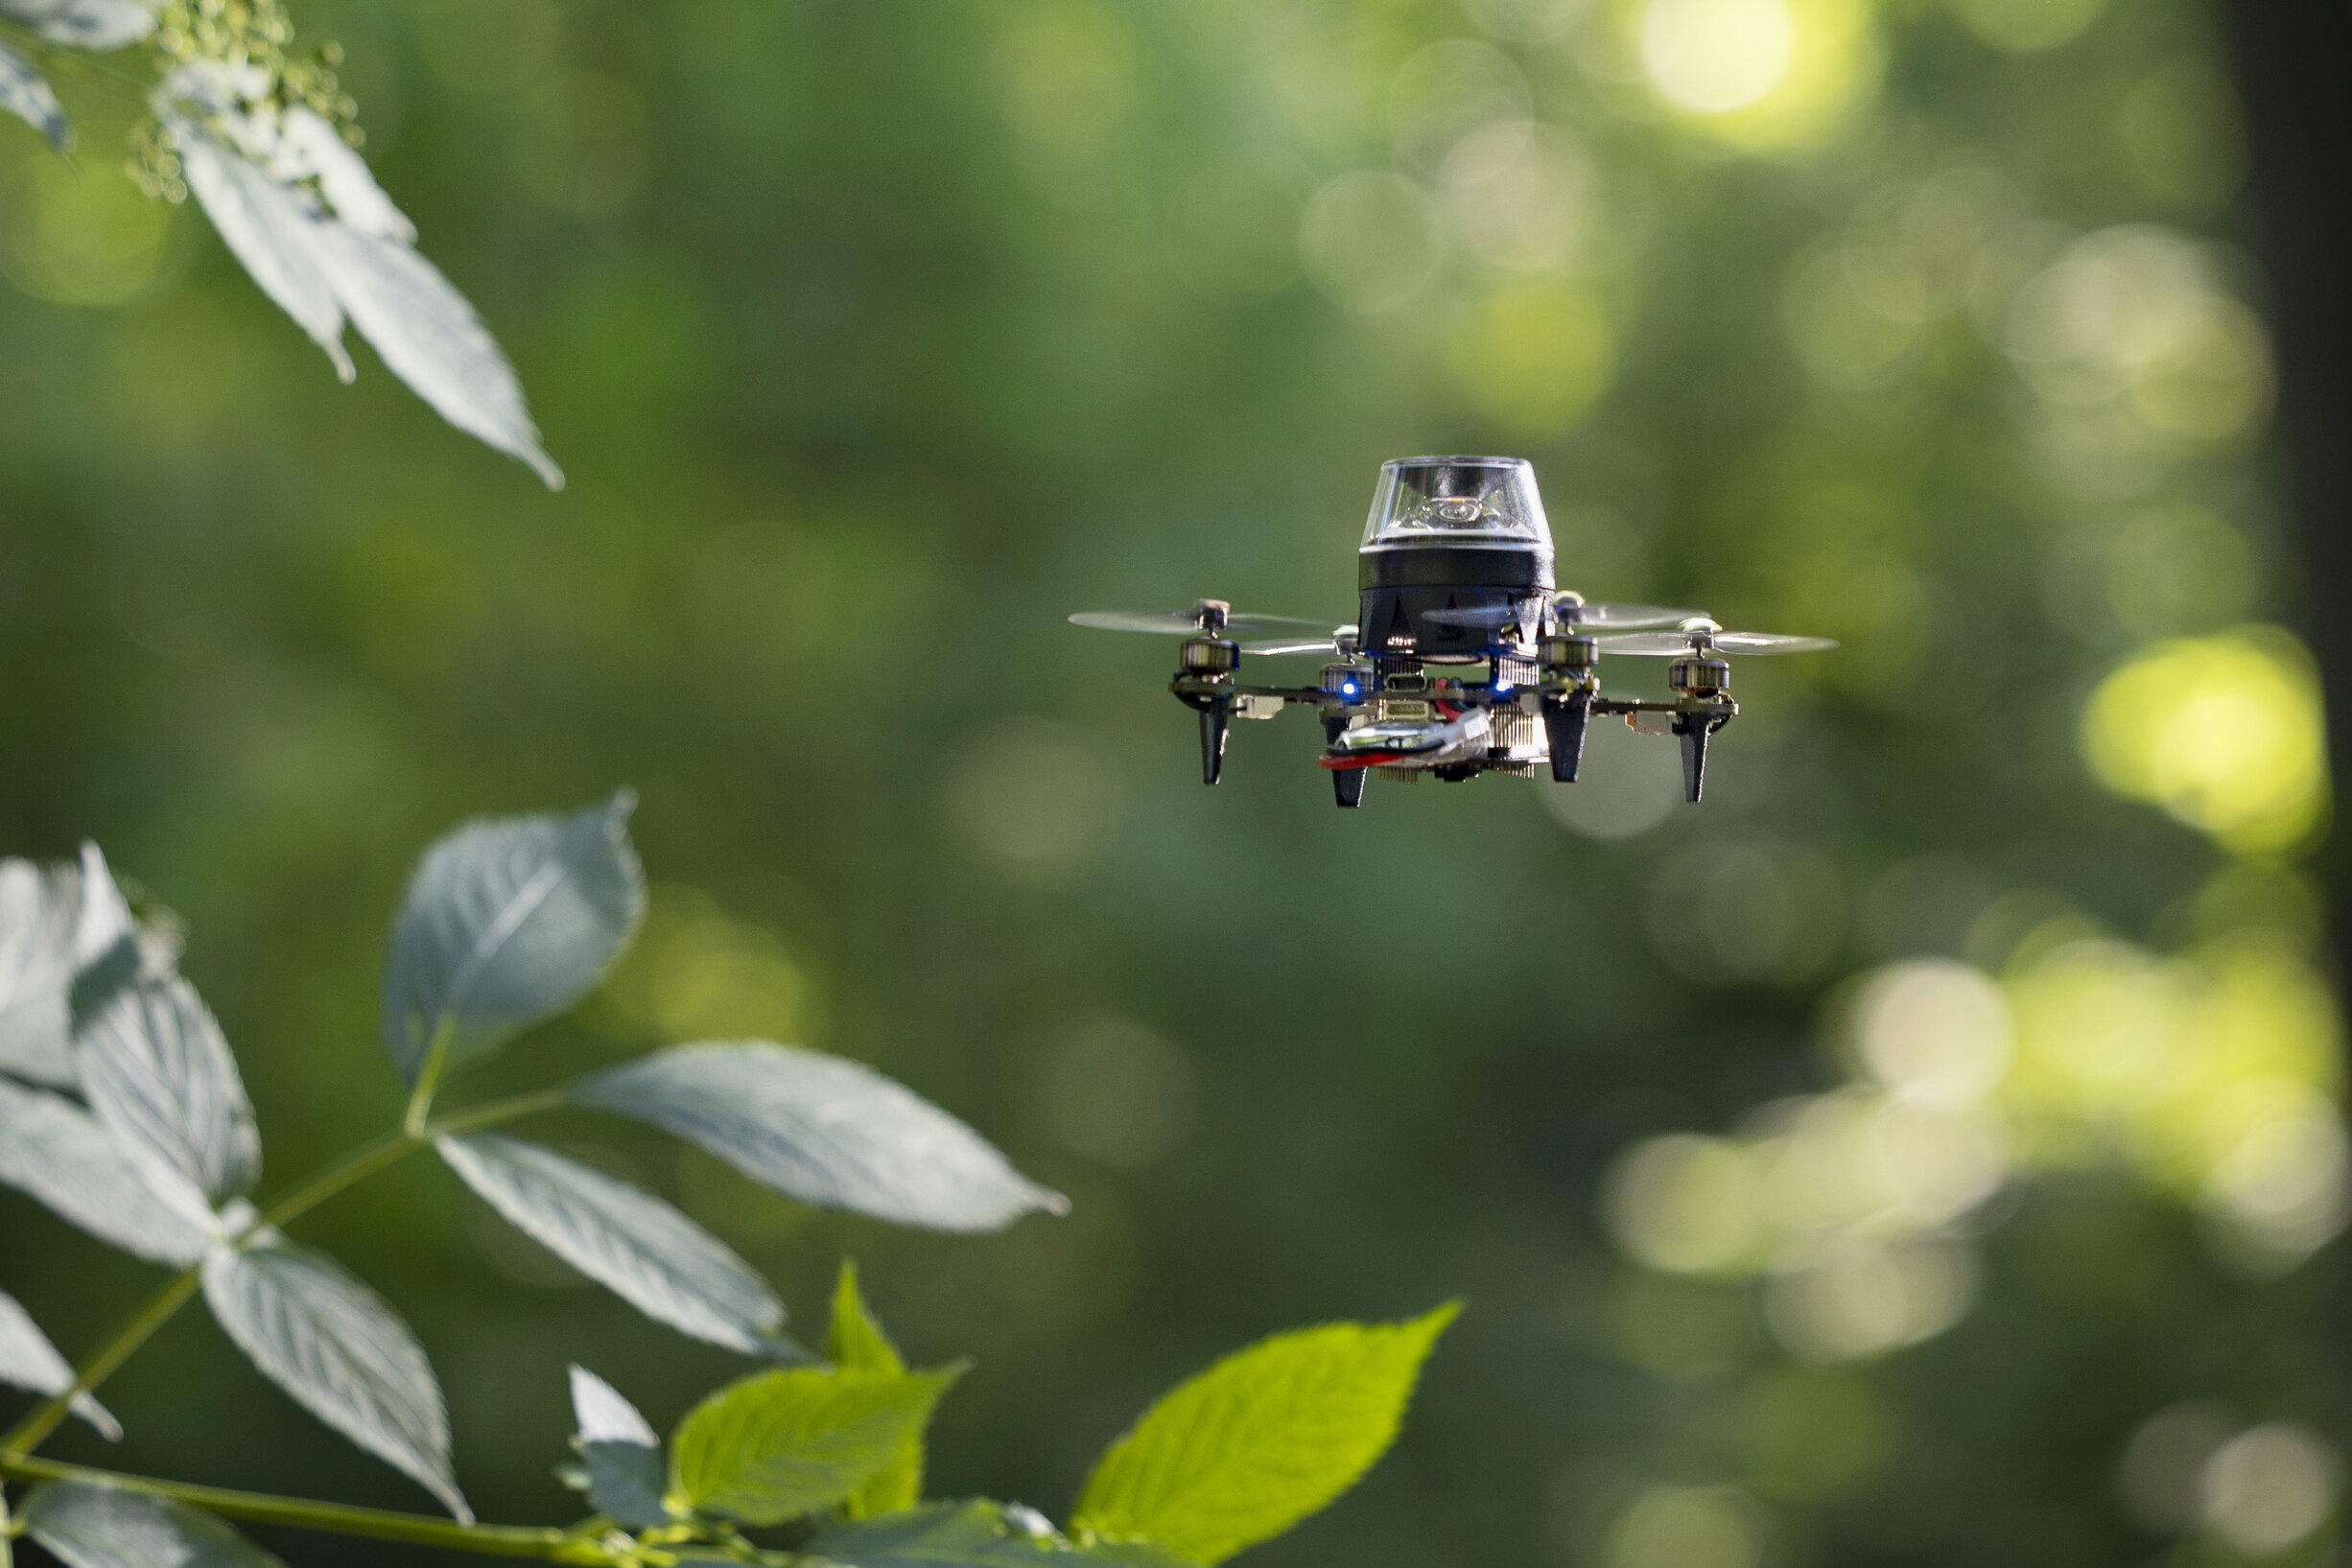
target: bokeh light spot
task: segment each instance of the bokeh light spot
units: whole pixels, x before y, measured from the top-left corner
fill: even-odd
[[[2289,1548],[2315,1533],[2334,1510],[2340,1486],[2337,1455],[2315,1432],[2294,1422],[2272,1422],[2241,1433],[2215,1451],[2199,1477],[2199,1499],[2205,1529],[2249,1557],[2267,1556]]]
[[[1481,303],[1452,339],[1449,370],[1466,402],[1512,438],[1533,440],[1562,433],[1583,423],[1614,378],[1615,337],[1602,305],[1586,291],[1558,283],[1529,282],[1499,289]]]
[[[158,277],[173,208],[145,197],[113,166],[82,171],[60,160],[44,158],[27,165],[22,180],[0,207],[0,268],[16,286],[38,298],[68,304],[113,306],[137,296]]]
[[[1726,1488],[1658,1486],[1646,1489],[1610,1531],[1604,1560],[1608,1568],[1757,1568],[1764,1556],[1762,1537],[1752,1508]]]
[[[1639,36],[1642,62],[1661,94],[1681,107],[1701,113],[1717,114],[1754,104],[1776,88],[1787,75],[1796,53],[1796,22],[1785,0],[1651,0],[1642,14]]]
[[[1300,252],[1309,278],[1330,298],[1351,312],[1375,313],[1394,309],[1418,293],[1435,274],[1442,251],[1430,199],[1417,184],[1395,174],[1359,170],[1334,178],[1316,192],[1304,212],[1299,228]]]
[[[2091,770],[2105,786],[2127,798],[2150,802],[2244,854],[2278,853],[2305,839],[2325,815],[2327,797],[2322,723],[2316,679],[2301,645],[2275,629],[2256,627],[2220,636],[2161,644],[2125,664],[2100,684],[2083,712],[2081,744]]]

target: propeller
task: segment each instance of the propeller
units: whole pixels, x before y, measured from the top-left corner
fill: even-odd
[[[1203,600],[1190,610],[1117,611],[1086,612],[1070,616],[1070,623],[1090,628],[1189,637],[1210,633],[1272,635],[1297,641],[1311,637],[1329,638],[1333,629],[1329,621],[1291,617],[1231,613],[1221,601]]]
[[[1703,617],[1686,618],[1678,629],[1671,631],[1630,632],[1598,638],[1599,648],[1605,653],[1643,656],[1678,657],[1692,654],[1775,655],[1829,651],[1840,645],[1835,640],[1815,637],[1724,631],[1712,620]]]
[[[1242,644],[1242,650],[1245,654],[1263,656],[1312,655],[1327,657],[1353,656],[1358,629],[1352,624],[1335,627],[1324,637],[1305,639],[1278,639]]]
[[[1588,603],[1572,592],[1556,596],[1551,603],[1555,618],[1562,625],[1582,628],[1632,628],[1668,625],[1695,619],[1695,611],[1650,605],[1611,603]],[[1517,606],[1485,606],[1430,611],[1423,618],[1438,624],[1480,628],[1495,628],[1526,619]]]

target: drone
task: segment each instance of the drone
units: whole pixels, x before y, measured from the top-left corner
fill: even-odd
[[[1421,456],[1384,462],[1359,553],[1359,611],[1354,624],[1234,612],[1228,600],[1201,598],[1189,610],[1085,612],[1069,618],[1080,627],[1181,636],[1180,666],[1169,690],[1198,714],[1204,784],[1218,783],[1234,719],[1271,719],[1292,703],[1314,708],[1328,741],[1319,764],[1330,772],[1339,807],[1360,807],[1367,779],[1467,781],[1488,771],[1532,778],[1546,760],[1555,782],[1577,781],[1588,729],[1594,714],[1619,714],[1638,733],[1679,736],[1686,800],[1701,801],[1710,738],[1737,714],[1727,656],[1823,652],[1839,645],[1830,639],[1729,631],[1703,613],[1657,606],[1593,602],[1555,586],[1554,549],[1530,462],[1500,456]],[[1603,653],[1667,658],[1672,701],[1603,695],[1598,667]],[[1237,677],[1243,655],[1329,659],[1313,686],[1246,685]]]

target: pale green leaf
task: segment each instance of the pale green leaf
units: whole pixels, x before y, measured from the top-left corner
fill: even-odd
[[[88,1112],[63,1097],[0,1081],[0,1182],[20,1188],[90,1234],[151,1261],[176,1267],[187,1267],[203,1255],[207,1232],[195,1219],[156,1197],[109,1135]]]
[[[860,1063],[759,1041],[675,1046],[585,1080],[568,1090],[575,1102],[641,1119],[697,1144],[756,1181],[810,1204],[857,1211],[902,1224],[957,1231],[997,1230],[1030,1210],[1064,1211],[1067,1200],[1028,1181],[972,1128]]]
[[[839,1502],[892,1463],[906,1433],[921,1431],[937,1400],[963,1369],[953,1367],[935,1371],[894,1375],[805,1369],[776,1370],[746,1378],[712,1395],[688,1416],[674,1436],[670,1501],[674,1509],[717,1512],[755,1525],[775,1524]]]
[[[279,1559],[251,1543],[217,1517],[166,1498],[126,1488],[59,1481],[35,1487],[26,1498],[22,1516],[28,1533],[69,1568],[285,1568]]]
[[[691,1335],[746,1353],[760,1354],[785,1319],[785,1308],[762,1279],[728,1248],[669,1204],[627,1183],[527,1141],[491,1135],[438,1137],[435,1147],[448,1164],[505,1218],[588,1276],[602,1283],[649,1316]]]
[[[1329,1503],[1355,1482],[1393,1441],[1423,1361],[1459,1306],[1450,1302],[1421,1318],[1394,1324],[1334,1323],[1273,1336],[1216,1364],[1162,1397],[1101,1459],[1081,1496],[1072,1528],[1082,1539],[1157,1542],[1205,1568],[1281,1533]]]
[[[21,1305],[5,1291],[0,1291],[0,1381],[49,1396],[64,1393],[75,1385],[75,1372]],[[76,1393],[69,1407],[111,1441],[123,1436],[119,1422],[87,1393]]]
[[[568,817],[537,816],[471,822],[434,844],[418,865],[393,930],[385,1000],[387,1044],[404,1077],[413,1082],[436,1029],[451,1026],[450,1065],[479,1055],[517,1028],[570,1006],[600,977],[635,929],[645,900],[642,870],[624,829],[635,796],[623,790],[605,803]]]
[[[324,1255],[295,1248],[272,1232],[240,1250],[215,1245],[203,1264],[203,1294],[221,1326],[260,1369],[313,1414],[365,1449],[420,1482],[462,1522],[472,1518],[451,1470],[449,1428],[440,1391],[426,1356],[404,1321],[371,1290]]]
[[[903,1359],[868,1308],[859,1291],[855,1262],[843,1260],[833,1303],[828,1351],[835,1366],[846,1372],[892,1375],[905,1371]],[[906,1434],[887,1465],[845,1498],[841,1510],[853,1520],[911,1508],[920,1500],[925,1462],[924,1434],[919,1427]]]
[[[228,1044],[212,1016],[188,982],[175,975],[150,976],[133,971],[76,998],[75,1052],[85,1098],[125,1157],[157,1193],[190,1214],[208,1217],[214,1207],[249,1188],[260,1173],[261,1148],[254,1117]]]
[[[576,1429],[572,1444],[581,1456],[586,1487],[600,1512],[624,1526],[639,1530],[670,1522],[663,1502],[667,1468],[657,1437],[635,1407],[601,1378],[576,1364],[569,1369]]]

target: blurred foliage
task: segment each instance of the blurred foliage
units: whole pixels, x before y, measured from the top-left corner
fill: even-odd
[[[561,1052],[622,1055],[677,1032],[776,1033],[870,1060],[973,1121],[1077,1207],[987,1241],[910,1237],[802,1210],[647,1141],[633,1170],[747,1251],[810,1321],[845,1249],[913,1357],[980,1356],[940,1418],[935,1484],[1065,1509],[1088,1457],[1175,1374],[1275,1324],[1470,1298],[1395,1455],[1356,1496],[1256,1561],[1587,1561],[1621,1568],[1996,1558],[2005,1563],[2314,1561],[2330,1551],[2338,1487],[2321,1246],[2343,1222],[2338,1014],[2317,968],[2317,898],[2296,865],[2327,820],[2308,660],[2275,624],[2293,597],[2265,447],[2270,385],[2228,89],[2202,11],[2186,0],[1268,0],[1156,10],[1112,0],[307,0],[296,22],[341,42],[379,177],[514,356],[573,489],[552,499],[376,375],[343,390],[188,213],[145,201],[99,154],[133,111],[82,94],[83,167],[0,125],[0,684],[5,845],[55,856],[87,833],[189,923],[187,964],[238,1044],[284,1178],[390,1118],[399,1098],[369,1041],[386,909],[417,845],[457,817],[641,788],[653,922],[603,1003],[483,1073],[483,1093]],[[1243,728],[1220,789],[1193,784],[1191,720],[1163,695],[1168,649],[1069,629],[1068,610],[1220,596],[1267,611],[1352,616],[1352,541],[1379,458],[1454,449],[1536,458],[1571,587],[1845,641],[1838,655],[1746,667],[1705,806],[1680,806],[1667,741],[1602,732],[1579,786],[1373,787],[1363,813],[1334,813],[1304,723]],[[685,1396],[729,1369],[591,1291],[424,1168],[394,1172],[310,1224],[318,1241],[388,1282],[454,1389],[459,1471],[487,1516],[553,1517],[567,1358]],[[114,1385],[128,1467],[396,1503],[396,1486],[260,1391],[188,1321]],[[0,1271],[74,1352],[132,1299],[136,1275],[7,1198]]]

